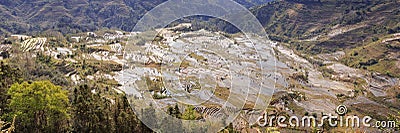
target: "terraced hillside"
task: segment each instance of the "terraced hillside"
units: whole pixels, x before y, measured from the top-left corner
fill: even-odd
[[[179,24],[175,27],[157,29],[158,34],[154,40],[146,42],[137,37],[147,37],[147,32],[140,33],[123,31],[130,29],[136,18],[164,0],[146,1],[117,0],[111,1],[73,0],[69,1],[29,0],[1,0],[0,4],[1,18],[0,29],[2,33],[0,49],[0,110],[1,120],[11,124],[13,119],[8,109],[10,96],[6,95],[11,85],[25,81],[29,83],[41,80],[48,80],[69,92],[67,100],[70,108],[66,109],[71,116],[59,122],[49,121],[46,127],[36,130],[44,132],[59,128],[67,132],[97,132],[101,131],[120,132],[153,132],[137,118],[150,118],[150,126],[162,125],[171,121],[154,119],[161,115],[158,111],[183,120],[197,120],[201,122],[214,119],[219,122],[212,126],[221,126],[229,115],[239,114],[224,131],[263,131],[300,132],[395,132],[400,130],[396,128],[389,129],[370,127],[355,128],[335,127],[304,127],[286,128],[264,127],[254,124],[254,116],[260,116],[264,113],[274,116],[314,116],[321,119],[328,114],[337,114],[335,107],[345,104],[349,110],[346,115],[371,116],[373,122],[380,120],[400,121],[400,62],[399,47],[400,41],[399,0],[282,0],[251,8],[252,12],[258,17],[273,41],[257,36],[246,36],[240,33],[235,34],[201,29],[194,29],[192,24]],[[16,131],[29,132],[38,127],[36,123],[48,120],[46,116],[41,117],[16,117]],[[172,132],[183,132],[206,131],[201,124],[195,126],[173,121],[174,127]],[[13,39],[3,33],[31,33],[42,30],[27,40]],[[265,1],[246,0],[242,2],[260,4]],[[172,128],[160,126],[161,130]],[[275,91],[271,91],[270,86],[275,86]],[[32,119],[38,122],[23,122]],[[110,30],[106,27],[119,29]],[[187,103],[195,104],[188,107]],[[64,35],[58,32],[69,33]]]
[[[137,110],[144,106],[144,98],[153,98],[160,112],[179,110],[182,119],[209,120],[223,120],[231,114],[240,113],[232,122],[232,130],[240,131],[249,130],[275,130],[284,132],[305,131],[317,130],[309,128],[293,128],[272,129],[252,125],[252,116],[267,112],[272,115],[282,114],[292,116],[301,116],[305,114],[311,114],[320,118],[325,113],[335,114],[335,107],[343,103],[351,110],[350,115],[369,115],[375,120],[387,120],[394,115],[397,119],[400,105],[399,79],[361,69],[351,68],[338,61],[347,55],[343,52],[320,54],[310,57],[289,48],[291,44],[280,42],[273,42],[257,36],[245,36],[241,34],[230,34],[205,30],[181,31],[173,28],[157,29],[159,33],[156,39],[150,42],[141,42],[131,38],[140,35],[146,35],[146,33],[135,33],[110,30],[75,34],[67,37],[72,38],[82,38],[78,41],[71,38],[65,45],[54,45],[53,37],[35,37],[21,42],[17,40],[11,44],[2,44],[3,50],[14,54],[0,61],[15,65],[14,69],[3,65],[2,69],[8,72],[0,74],[8,81],[12,82],[14,76],[23,76],[14,80],[22,79],[27,80],[47,79],[64,87],[68,90],[79,85],[79,89],[70,90],[72,99],[83,97],[74,97],[81,95],[97,99],[88,103],[88,113],[97,107],[102,107],[99,115],[94,115],[102,118],[111,115],[130,120],[134,123],[125,123],[126,126],[135,126],[136,116],[132,114],[128,115],[117,115],[119,109],[132,113],[129,104]],[[111,122],[103,122],[107,129],[116,130],[112,128],[119,119],[113,118]],[[318,130],[344,132],[346,128],[334,127],[327,129],[318,127]],[[268,85],[273,85],[277,88],[273,93],[268,89]],[[396,36],[391,36],[382,43],[396,40]],[[201,130],[197,128],[189,126],[185,131]],[[381,131],[380,129],[368,128],[358,130]],[[73,104],[73,108],[81,108],[86,105]],[[201,102],[194,106],[186,106],[185,103],[196,103]],[[89,122],[99,122],[94,119],[87,120],[86,117],[81,117]],[[127,127],[123,130],[141,130]],[[269,105],[264,104],[270,97],[271,101]],[[261,72],[274,72],[264,76]],[[80,117],[73,117],[72,120],[82,120]],[[86,130],[101,128],[93,126]],[[160,125],[164,121],[155,122]],[[18,124],[17,129],[23,130]],[[254,48],[251,42],[248,39],[255,43]],[[273,70],[274,66],[276,64],[276,71]],[[175,105],[175,109],[170,108]],[[144,111],[149,111],[147,107]],[[96,105],[89,104],[94,102]]]
[[[281,42],[289,43],[290,48],[294,49],[304,54],[314,56],[318,54],[339,52],[343,52],[346,54],[336,60],[354,68],[361,68],[387,75],[397,77],[400,69],[396,65],[399,61],[398,54],[398,41],[397,37],[400,32],[400,2],[396,0],[352,0],[346,1],[324,0],[284,0],[282,1],[275,1],[262,6],[256,7],[252,11],[262,23],[272,39]]]
[[[25,41],[21,43],[21,47],[22,51],[27,52],[27,51],[36,50],[40,50],[44,51],[44,46],[46,42],[47,38],[34,38],[26,40]]]
[[[146,94],[150,93],[150,97],[155,99],[158,106],[165,109],[169,106],[175,104],[180,100],[179,105],[184,107],[181,102],[194,103],[207,99],[204,103],[195,106],[194,110],[201,114],[203,119],[223,119],[232,112],[238,111],[238,104],[244,102],[240,115],[232,122],[234,130],[251,130],[251,121],[248,117],[259,111],[259,104],[256,99],[256,95],[269,95],[267,86],[256,86],[258,82],[272,83],[267,80],[259,80],[263,76],[268,77],[272,75],[258,75],[258,71],[269,71],[272,66],[266,65],[264,69],[255,69],[258,63],[254,64],[255,57],[249,42],[240,34],[231,35],[203,30],[184,32],[175,32],[164,29],[159,32],[162,39],[144,45],[126,46],[128,51],[124,59],[131,63],[120,73],[116,77],[128,94],[132,94],[132,102],[139,109],[146,105],[142,102],[146,98]],[[275,84],[276,88],[270,104],[265,111],[273,116],[280,114],[292,116],[299,116],[311,114],[319,118],[326,114],[335,114],[335,108],[342,103],[349,108],[351,115],[367,115],[380,120],[385,120],[392,116],[398,116],[400,101],[397,97],[398,93],[399,79],[361,69],[351,68],[336,60],[344,56],[341,52],[330,54],[320,54],[318,58],[324,58],[321,66],[316,64],[318,61],[316,57],[310,58],[288,48],[290,44],[269,42],[255,36],[250,36],[252,41],[264,50],[258,52],[262,53],[261,64],[275,64],[270,61],[276,58],[277,74],[271,77],[277,80]],[[244,84],[246,76],[241,74],[246,70],[236,69],[243,65],[251,66],[249,95],[247,100],[243,102],[243,89],[236,89],[234,87],[245,88]],[[344,132],[350,129],[339,127],[332,127],[325,129],[325,127],[313,129],[321,131]],[[311,131],[310,127],[302,128],[283,128],[278,130],[284,132]],[[368,131],[377,132],[381,129],[369,128],[360,128],[353,131]],[[273,49],[276,56],[268,57],[268,49]],[[263,130],[266,128],[253,125],[253,129]],[[256,94],[258,87],[261,87],[261,92]],[[192,96],[188,99],[185,94]],[[204,49],[213,49],[208,52]],[[223,56],[223,60],[217,56]],[[227,68],[231,68],[227,74]],[[240,76],[235,80],[234,76]],[[213,50],[218,52],[212,54]],[[372,113],[378,111],[382,113]]]

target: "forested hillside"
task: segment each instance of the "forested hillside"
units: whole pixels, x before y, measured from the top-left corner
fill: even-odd
[[[80,75],[86,75],[88,70],[96,69],[95,66],[89,66],[89,63],[83,63],[82,66],[68,66],[65,61],[56,60],[52,57],[39,52],[35,57],[31,57],[36,53],[22,53],[17,46],[13,51],[13,57],[0,61],[0,76],[1,80],[0,89],[0,111],[1,119],[10,122],[1,127],[0,131],[13,127],[13,131],[18,132],[110,132],[150,132],[152,131],[139,121],[129,105],[125,94],[117,92],[111,89],[118,85],[109,80],[103,79],[94,81],[86,79],[86,81],[79,84],[75,84],[65,75],[71,72]]]
[[[38,32],[48,30],[57,30],[63,33],[75,33],[83,31],[91,31],[103,28],[102,27],[122,29],[128,31],[133,27],[136,22],[146,11],[151,9],[157,5],[162,3],[164,0],[141,1],[133,0],[115,0],[117,1],[99,0],[94,1],[88,0],[72,0],[60,1],[50,0],[52,1],[44,0],[4,0],[0,2],[1,18],[0,16],[1,24],[1,29],[2,33],[23,33]]]
[[[59,31],[63,33],[75,33],[99,30],[105,28],[111,28],[120,29],[126,31],[131,31],[138,20],[148,11],[167,0],[115,0],[111,1],[107,0],[63,0],[61,1],[55,0],[3,0],[0,3],[0,34],[11,33],[16,34],[27,33],[31,34],[37,32],[41,32],[47,30],[52,30]],[[266,3],[271,0],[234,0],[246,7],[250,7]]]

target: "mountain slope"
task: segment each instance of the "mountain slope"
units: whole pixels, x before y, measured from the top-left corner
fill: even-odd
[[[385,35],[400,32],[400,10],[398,7],[400,6],[400,2],[389,0],[384,1],[366,0],[334,1],[330,0],[326,1],[306,0],[286,0],[284,1],[277,1],[257,8],[253,10],[254,13],[265,27],[267,32],[272,36],[278,36],[283,39],[319,41],[316,46],[324,48],[347,48],[361,45],[362,39],[371,39],[375,36]],[[314,51],[318,53],[323,51]]]
[[[130,31],[138,20],[148,11],[167,0],[153,0],[149,1],[145,0],[98,0],[94,1],[90,0],[63,0],[59,1],[55,0],[2,0],[0,3],[0,34],[9,33],[30,33],[40,31],[44,31],[49,29],[58,30],[63,33],[75,33],[83,31],[92,31],[104,28],[115,28],[127,31]],[[271,0],[234,0],[246,7],[263,4],[268,2]]]
[[[396,33],[400,33],[400,6],[400,2],[396,0],[349,0],[345,1],[323,0],[285,0],[281,1],[277,1],[252,9],[253,12],[261,22],[272,40],[289,43],[292,48],[306,54],[316,55],[322,53],[332,53],[338,51],[343,51],[346,53],[338,60],[349,66],[366,69],[382,73],[391,76],[400,77],[399,57],[399,39]]]
[[[394,34],[400,32],[400,2],[397,0],[344,0],[340,1],[332,0],[283,0],[270,2],[266,4],[270,0],[235,0],[239,3],[247,7],[258,5],[250,9],[260,21],[265,28],[271,39],[282,42],[290,42],[290,46],[294,49],[309,54],[329,53],[337,51],[345,51],[345,57],[339,60],[349,66],[367,69],[394,76],[400,76],[400,72],[398,55],[399,47],[396,43],[396,39],[388,42],[386,39],[397,38]],[[32,33],[41,32],[48,30],[54,30],[63,33],[78,33],[84,31],[93,31],[105,28],[114,28],[129,31],[133,28],[137,20],[147,11],[166,0],[154,0],[150,1],[136,0],[114,0],[116,1],[102,0],[95,1],[89,0],[66,0],[62,1],[50,0],[4,0],[0,2],[0,34]],[[210,20],[211,24],[217,25],[221,29],[225,31],[238,31],[236,30],[230,30],[235,27],[216,21]],[[199,28],[205,28],[210,27],[210,24],[200,24]]]
[[[2,28],[2,32],[21,33],[26,33],[34,31],[41,31],[49,29],[57,29],[65,33],[73,33],[81,31],[87,31],[99,29],[103,27],[123,29],[124,30],[130,30],[141,15],[142,15],[148,10],[165,1],[164,0],[142,1],[117,0],[113,1],[103,0],[94,1],[88,0],[48,1],[42,0],[38,1],[24,0],[17,1],[5,0],[0,3],[1,19],[2,23],[0,26]]]

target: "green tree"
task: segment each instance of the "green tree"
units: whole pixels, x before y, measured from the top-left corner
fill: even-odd
[[[7,115],[9,119],[16,117],[16,132],[63,132],[67,131],[69,115],[68,112],[68,96],[67,91],[61,89],[61,87],[55,85],[49,81],[36,81],[32,83],[24,82],[20,84],[16,83],[11,86],[7,93],[11,97],[10,102],[8,105],[10,111]]]
[[[8,88],[14,83],[16,82],[20,82],[22,80],[21,71],[17,68],[1,61],[0,64],[0,103],[0,116],[3,115],[4,109],[6,109],[8,96],[6,95],[7,93]]]
[[[80,85],[74,89],[72,95],[73,116],[73,132],[116,132],[120,133],[131,132],[140,132],[141,129],[148,129],[150,133],[152,131],[146,127],[140,125],[139,121],[130,106],[126,96],[123,94],[117,94],[107,95],[111,93],[104,91],[108,89],[107,88],[103,90],[103,87],[98,84],[94,85],[91,83]],[[96,89],[95,93],[91,92]],[[112,98],[113,102],[110,101]]]
[[[135,114],[134,113],[128,101],[126,96],[122,96],[122,97],[116,99],[116,103],[117,105],[115,109],[116,123],[117,129],[116,127],[116,132],[121,133],[127,132],[126,133],[138,132],[140,127],[139,126],[139,121]]]
[[[178,104],[177,103],[174,107],[168,106],[167,113],[173,117],[177,118],[181,118],[181,114],[179,110]]]
[[[194,106],[190,105],[186,107],[185,111],[182,115],[182,119],[187,120],[198,120],[202,118],[201,114],[200,114],[196,111],[194,110]]]
[[[168,106],[167,113],[174,118],[166,117],[162,120],[162,128],[161,126],[162,132],[171,133],[177,133],[184,132],[183,128],[182,127],[182,122],[180,118],[180,113],[178,105],[176,103],[175,107]]]
[[[99,132],[110,131],[109,127],[112,125],[107,122],[107,118],[106,112],[109,111],[104,104],[107,102],[103,99],[101,97],[98,93],[94,94],[90,91],[93,89],[99,89],[95,87],[91,87],[87,85],[82,85],[74,89],[73,98],[72,102],[73,108],[74,119],[73,120],[73,130],[77,132]]]
[[[181,118],[181,114],[179,109],[178,104],[175,104],[175,106],[173,110],[172,115],[177,118]]]

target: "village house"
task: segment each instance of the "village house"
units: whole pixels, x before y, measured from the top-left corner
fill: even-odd
[[[76,36],[74,36],[70,38],[77,43],[79,43],[81,38],[83,37],[78,36],[80,37]]]

